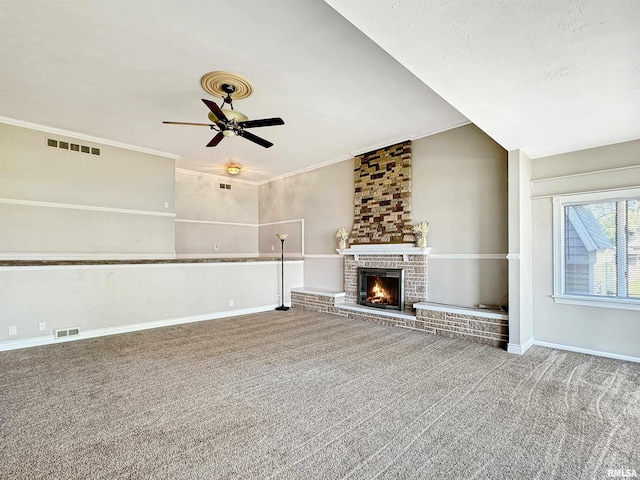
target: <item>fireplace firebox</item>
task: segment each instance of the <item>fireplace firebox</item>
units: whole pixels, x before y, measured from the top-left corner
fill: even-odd
[[[404,296],[403,292],[404,278],[404,271],[400,269],[366,268],[358,268],[358,303],[361,305],[378,308],[404,311]]]

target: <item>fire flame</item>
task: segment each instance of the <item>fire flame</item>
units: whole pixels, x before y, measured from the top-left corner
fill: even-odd
[[[388,292],[385,290],[379,277],[376,277],[374,285],[371,290],[372,295],[368,297],[366,301],[369,303],[382,304],[392,304],[393,300]]]

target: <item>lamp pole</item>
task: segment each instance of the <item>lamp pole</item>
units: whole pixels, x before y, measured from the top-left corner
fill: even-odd
[[[281,243],[281,301],[281,305],[274,310],[286,311],[290,308],[284,305],[284,242],[286,238],[290,235],[286,233],[279,233],[275,235],[280,239]]]

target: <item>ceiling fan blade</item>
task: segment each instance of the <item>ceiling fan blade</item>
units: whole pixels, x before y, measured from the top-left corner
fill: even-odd
[[[251,133],[240,129],[237,132],[238,135],[243,137],[266,148],[273,146],[273,143],[270,142]]]
[[[219,132],[207,145],[207,147],[213,147],[219,144],[220,142],[224,137],[223,133],[221,132]]]
[[[216,117],[220,121],[225,123],[229,121],[225,114],[222,111],[215,103],[211,101],[206,99],[202,99],[202,100]]]
[[[284,125],[284,121],[280,118],[270,118],[266,119],[250,120],[238,122],[238,125],[244,128],[250,128],[270,126],[280,125]]]
[[[164,121],[161,123],[166,124],[186,125],[195,126],[203,126],[212,127],[212,124],[198,123],[182,122]]]

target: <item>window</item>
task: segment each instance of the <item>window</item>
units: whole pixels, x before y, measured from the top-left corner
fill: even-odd
[[[640,309],[640,188],[630,190],[554,197],[554,298],[556,302],[619,308]]]

